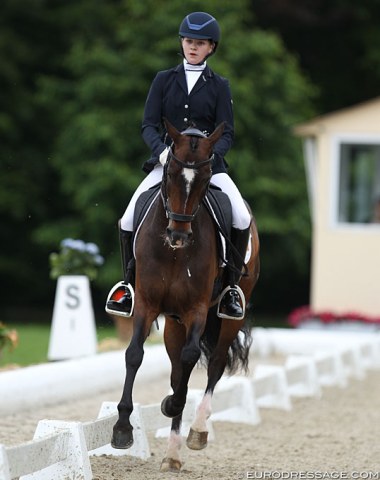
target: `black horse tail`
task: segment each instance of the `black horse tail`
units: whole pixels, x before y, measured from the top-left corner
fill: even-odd
[[[233,374],[239,371],[248,372],[249,355],[252,342],[251,328],[245,323],[237,336],[232,343],[228,351],[226,366],[226,373]],[[200,340],[201,356],[201,363],[207,367],[218,340],[220,332],[222,319],[217,316],[217,305],[209,309],[205,330]]]

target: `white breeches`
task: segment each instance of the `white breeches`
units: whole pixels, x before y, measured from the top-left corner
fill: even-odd
[[[237,187],[231,178],[227,173],[219,173],[212,176],[210,183],[220,188],[223,192],[227,194],[230,200],[232,209],[232,227],[236,229],[243,230],[247,229],[250,225],[251,220],[251,216],[245,203]]]
[[[212,176],[211,183],[218,187],[229,196],[232,208],[232,226],[237,229],[243,230],[249,227],[250,223],[250,214],[238,189],[233,181],[227,173],[220,173]],[[132,197],[121,219],[121,228],[126,231],[133,231],[133,220],[136,201],[140,195],[142,193],[158,183],[160,183],[162,179],[163,169],[162,165],[158,163],[155,167],[144,179],[137,188]]]

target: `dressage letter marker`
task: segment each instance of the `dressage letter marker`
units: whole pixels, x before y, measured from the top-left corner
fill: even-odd
[[[50,337],[48,356],[48,360],[61,360],[95,354],[97,345],[95,322],[90,292],[89,279],[85,276],[62,276],[58,278],[53,315],[52,327]]]

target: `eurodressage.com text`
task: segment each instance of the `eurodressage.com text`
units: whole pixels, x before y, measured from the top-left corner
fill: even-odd
[[[343,480],[347,479],[360,480],[380,480],[380,471],[351,471],[353,472],[339,471],[326,472],[320,471],[288,471],[290,472],[282,471],[252,471],[241,475],[237,478],[244,479],[267,480],[290,480],[294,479],[301,480]]]

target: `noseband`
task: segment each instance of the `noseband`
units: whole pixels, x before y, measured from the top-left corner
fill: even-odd
[[[166,163],[164,167],[163,178],[163,189],[161,189],[161,194],[166,215],[170,219],[179,222],[192,222],[194,219],[199,209],[201,204],[199,203],[194,213],[190,215],[176,213],[171,211],[168,205],[168,200],[166,188],[166,184],[167,172],[171,160],[173,160],[183,168],[195,170],[212,163],[214,156],[214,154],[206,160],[196,163],[188,163],[184,162],[177,157],[174,153],[171,147],[170,147]]]

